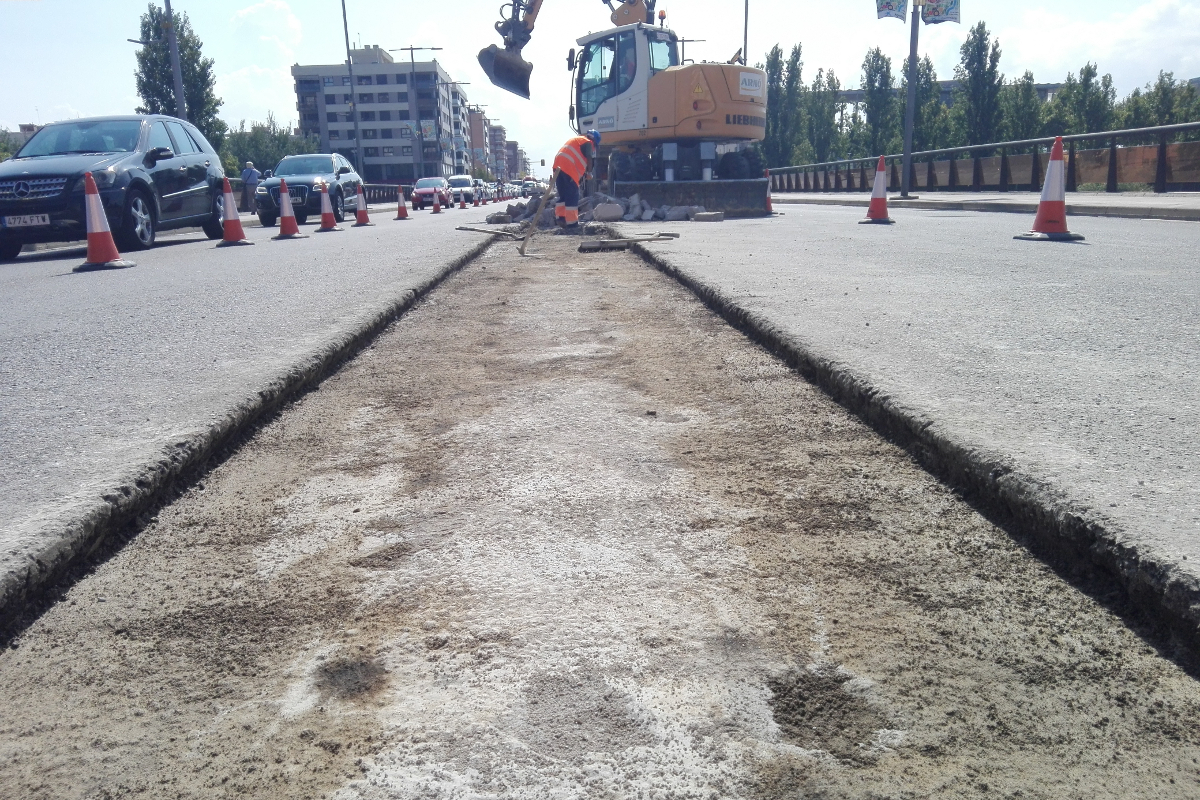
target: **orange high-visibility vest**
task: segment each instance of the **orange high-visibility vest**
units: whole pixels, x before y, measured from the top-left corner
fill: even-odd
[[[585,156],[582,149],[583,145],[592,145],[591,140],[583,135],[569,139],[558,153],[553,163],[553,167],[560,170],[572,178],[576,183],[580,183],[588,168],[588,160]]]

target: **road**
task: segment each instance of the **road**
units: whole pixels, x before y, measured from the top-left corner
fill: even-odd
[[[481,221],[488,209],[416,214],[410,222],[394,222],[395,206],[372,208],[376,227],[346,229],[294,241],[269,241],[278,229],[245,228],[255,247],[217,248],[202,235],[164,236],[156,249],[131,255],[138,265],[133,269],[75,274],[71,270],[84,260],[82,248],[30,254],[0,268],[0,476],[0,573],[10,574],[55,545],[66,527],[101,504],[101,496],[137,482],[139,469],[158,460],[176,444],[206,430],[373,317],[477,244],[481,236],[452,231],[457,224]]]
[[[0,716],[0,789],[22,798],[664,798],[1192,798],[1200,791],[1200,683],[1160,656],[1100,605],[1067,584],[892,445],[709,312],[683,288],[628,254],[578,255],[567,237],[545,237],[526,260],[502,244],[450,279],[352,362],[269,424],[0,652],[0,707],[21,711]]]
[[[1107,526],[1125,547],[1165,564],[1182,583],[1200,584],[1200,457],[1200,279],[1195,267],[1200,228],[1196,223],[1078,217],[1070,220],[1071,229],[1087,236],[1085,244],[1069,245],[1013,241],[1031,222],[1020,215],[904,210],[892,204],[893,226],[859,226],[860,208],[783,205],[784,217],[740,222],[734,237],[722,226],[662,226],[685,234],[675,245],[655,252],[685,275],[717,290],[815,354],[862,378],[873,390],[973,450],[1008,461],[1052,500],[1063,498]]]

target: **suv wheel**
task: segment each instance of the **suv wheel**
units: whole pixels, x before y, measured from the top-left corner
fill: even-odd
[[[22,244],[19,242],[0,239],[0,261],[10,261],[16,259],[22,248]]]
[[[132,189],[127,192],[125,205],[122,215],[118,234],[122,248],[128,250],[143,250],[153,246],[156,235],[156,223],[152,204],[147,194],[139,189]]]
[[[276,215],[266,213],[259,211],[258,216],[262,227],[273,227],[276,223],[277,219]]]
[[[344,223],[345,215],[345,201],[340,188],[336,190],[331,198],[334,216],[337,223]]]
[[[222,239],[224,234],[223,225],[223,205],[224,199],[223,194],[214,192],[212,207],[212,212],[201,226],[206,236],[210,239]]]

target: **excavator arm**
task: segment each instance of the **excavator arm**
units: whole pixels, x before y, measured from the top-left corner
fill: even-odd
[[[510,0],[501,10],[501,20],[494,25],[504,44],[503,50],[494,44],[480,51],[478,60],[485,73],[495,85],[529,100],[529,81],[533,66],[522,58],[521,53],[524,46],[529,42],[544,0]],[[625,25],[644,20],[648,24],[652,24],[654,10],[657,0],[618,0],[620,7],[614,7],[613,0],[602,0],[612,11],[613,25]]]

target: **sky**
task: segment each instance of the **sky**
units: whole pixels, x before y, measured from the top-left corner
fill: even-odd
[[[922,27],[920,52],[930,55],[940,78],[951,78],[967,28],[982,19],[1002,44],[1001,70],[1011,79],[1030,69],[1038,82],[1058,82],[1090,60],[1113,75],[1119,96],[1156,78],[1159,70],[1173,71],[1178,79],[1200,77],[1200,5],[1192,0],[1061,0],[1051,3],[963,0],[963,23]],[[602,0],[546,0],[525,58],[534,64],[531,101],[491,87],[474,58],[478,50],[500,40],[493,28],[502,0],[346,0],[351,41],[391,48],[413,45],[443,47],[436,55],[474,104],[480,104],[520,142],[535,165],[551,158],[571,132],[566,116],[571,94],[565,55],[579,37],[611,26]],[[0,127],[14,130],[18,123],[130,112],[138,105],[134,80],[137,23],[149,0],[0,0]],[[297,118],[290,65],[343,63],[345,51],[340,0],[172,0],[174,11],[187,13],[208,57],[214,58],[223,119],[232,124],[264,119],[270,110],[280,122]],[[857,87],[865,51],[877,45],[899,65],[907,54],[909,29],[897,19],[876,20],[874,0],[749,0],[751,62],[761,62],[770,46],[802,43],[807,82],[819,67],[833,68],[846,87]],[[659,0],[670,27],[683,37],[707,40],[686,46],[689,59],[727,61],[742,45],[744,3],[740,0]]]

